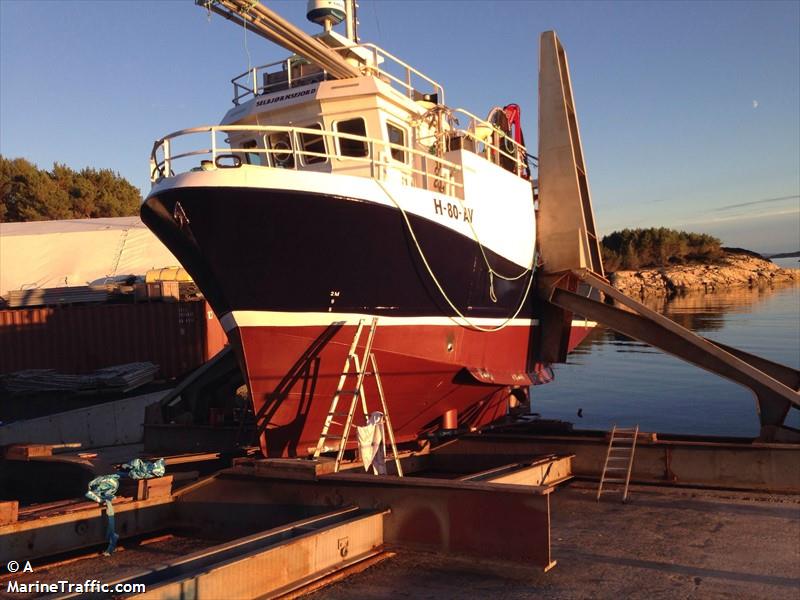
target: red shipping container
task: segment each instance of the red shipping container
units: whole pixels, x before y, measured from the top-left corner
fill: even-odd
[[[170,378],[182,375],[196,368],[220,351],[227,342],[227,338],[212,310],[204,300],[178,302],[148,302],[125,304],[72,305],[0,310],[0,374],[27,369],[54,369],[59,372],[81,374],[112,365],[148,360],[160,366],[159,377]]]

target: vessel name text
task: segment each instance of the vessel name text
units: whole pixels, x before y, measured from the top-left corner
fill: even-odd
[[[267,98],[260,100],[256,103],[256,106],[262,106],[297,98],[309,95],[314,93],[317,88],[313,88],[304,90],[288,94]]]

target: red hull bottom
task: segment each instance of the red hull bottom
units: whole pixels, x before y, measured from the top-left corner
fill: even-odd
[[[512,382],[519,382],[519,388],[528,386],[524,363],[530,338],[530,326],[514,326],[489,334],[452,326],[378,326],[373,347],[397,443],[418,439],[441,428],[441,417],[448,411],[457,410],[459,428],[478,428],[506,415]],[[260,442],[265,456],[282,457],[306,456],[315,449],[356,329],[355,325],[344,325],[313,359],[307,363],[301,358],[325,331],[325,326],[241,326],[230,334],[240,347],[255,412],[266,425]],[[374,377],[365,377],[365,392],[369,412],[381,409]],[[580,342],[592,328],[573,327],[569,348]],[[337,412],[346,411],[353,396],[342,396]],[[491,365],[516,365],[513,371],[494,371]],[[471,375],[465,364],[479,364],[478,377]],[[286,375],[294,371],[299,375],[291,385],[286,384]],[[350,375],[344,389],[355,387],[355,375]],[[362,410],[357,407],[355,424],[362,424]],[[366,328],[360,340],[359,356],[367,336]]]

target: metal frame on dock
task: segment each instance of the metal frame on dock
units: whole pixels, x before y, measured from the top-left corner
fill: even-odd
[[[408,548],[494,560],[509,560],[545,571],[555,566],[550,549],[550,496],[554,484],[569,479],[572,456],[535,457],[474,472],[469,470],[470,456],[421,454],[403,456],[403,468],[410,477],[367,475],[354,463],[349,470],[332,474],[330,460],[271,459],[237,459],[234,466],[159,498],[147,500],[116,499],[117,531],[123,540],[170,531],[201,530],[212,537],[222,533],[228,540],[111,583],[147,583],[147,598],[165,598],[188,594],[198,597],[215,597],[222,589],[228,598],[248,598],[281,594],[379,554],[385,548]],[[61,502],[42,509],[25,509],[17,522],[0,526],[0,554],[45,565],[48,558],[104,545],[106,520],[102,509],[84,502]]]

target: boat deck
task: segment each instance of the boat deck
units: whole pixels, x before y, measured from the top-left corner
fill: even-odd
[[[552,494],[552,554],[559,564],[546,573],[538,573],[522,564],[482,562],[425,553],[400,551],[390,559],[312,594],[313,599],[441,598],[472,597],[512,599],[523,598],[796,598],[800,589],[800,495],[774,495],[642,486],[631,486],[631,499],[626,505],[605,496],[601,503],[595,502],[596,484],[576,481]]]

